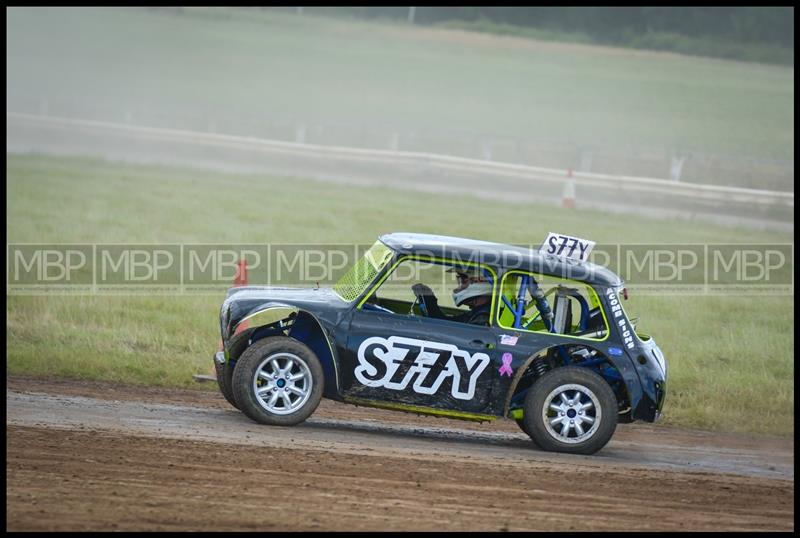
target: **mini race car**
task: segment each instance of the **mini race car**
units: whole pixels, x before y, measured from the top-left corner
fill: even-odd
[[[539,249],[434,235],[394,233],[381,236],[332,288],[287,288],[248,286],[230,289],[219,313],[223,349],[214,356],[219,387],[226,400],[258,423],[286,426],[301,423],[313,413],[322,397],[351,404],[478,421],[512,418],[539,448],[549,451],[591,454],[606,446],[619,422],[658,420],[666,395],[667,363],[652,337],[635,331],[622,306],[623,280],[607,268],[586,261],[593,242],[551,233]]]

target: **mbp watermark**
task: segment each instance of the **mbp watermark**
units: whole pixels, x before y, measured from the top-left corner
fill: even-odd
[[[113,293],[138,293],[151,292],[155,294],[180,292],[181,281],[180,262],[180,245],[172,244],[154,245],[137,244],[133,245],[96,245],[94,251],[94,268],[95,286],[98,292]]]
[[[710,293],[729,293],[733,292],[748,293],[793,294],[793,245],[784,245],[739,244],[735,245],[708,245],[706,258],[708,278],[706,290]]]
[[[70,293],[81,294],[92,293],[94,284],[94,253],[92,245],[78,244],[39,244],[35,245],[7,245],[7,289],[9,293],[24,294]]]
[[[265,284],[269,282],[268,262],[269,256],[269,246],[264,244],[241,244],[237,245],[219,244],[184,244],[182,248],[182,292],[187,293],[224,293],[234,282],[246,280]],[[241,273],[246,270],[246,275]]]
[[[7,244],[7,295],[64,294],[222,294],[236,282],[259,286],[296,287],[334,287],[355,266],[358,274],[356,280],[381,278],[401,291],[417,281],[429,282],[445,289],[452,287],[452,275],[439,274],[442,262],[458,266],[491,268],[485,273],[489,278],[500,277],[505,270],[530,271],[578,281],[601,282],[611,278],[609,270],[622,278],[628,288],[640,294],[667,295],[683,294],[718,295],[755,294],[778,295],[793,294],[793,244],[597,244],[587,263],[541,254],[536,244],[489,249],[485,244],[463,243],[391,252],[386,249],[392,261],[375,269],[376,260],[363,260],[372,244],[291,244],[259,243],[237,244],[208,243],[198,244]],[[413,266],[394,263],[409,255],[423,263]]]
[[[701,245],[666,244],[668,245],[620,245],[616,268],[619,275],[623,274],[629,288],[638,288],[638,292],[679,293],[694,294],[703,292],[706,280],[705,247]]]
[[[336,283],[356,261],[361,258],[371,245],[335,244],[308,244],[300,245],[278,244],[272,245],[269,263],[271,281],[279,285],[293,285],[330,286]]]

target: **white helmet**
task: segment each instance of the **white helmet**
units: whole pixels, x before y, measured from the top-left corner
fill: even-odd
[[[492,294],[492,286],[486,279],[480,269],[473,267],[453,267],[448,270],[448,273],[458,273],[459,286],[453,290],[453,301],[456,306],[461,306],[464,302],[474,298]]]
[[[472,298],[492,294],[492,285],[488,282],[472,282],[465,288],[453,293],[453,299],[456,306],[460,306],[465,301]]]

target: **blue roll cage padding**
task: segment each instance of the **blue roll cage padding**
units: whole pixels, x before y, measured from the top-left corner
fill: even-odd
[[[523,326],[520,322],[525,311],[524,307],[519,310],[519,304],[524,302],[524,293],[526,288],[530,289],[531,296],[535,299],[534,293],[538,286],[533,276],[524,275],[518,295],[518,306],[516,310],[505,296],[501,294],[501,298],[505,304],[515,315],[514,328],[525,328],[541,315],[542,310],[550,310],[545,298],[540,299],[544,305],[537,301],[538,314]],[[577,299],[581,306],[581,317],[579,323],[580,331],[586,330],[588,324],[589,308],[588,303],[582,295],[577,293],[569,295]],[[600,368],[601,375],[609,381],[621,381],[622,377],[617,371],[609,367]],[[563,346],[556,346],[557,351],[566,367],[572,362]],[[578,366],[585,367],[599,366],[608,361],[604,358],[581,362]],[[512,398],[512,405],[520,401],[528,390],[528,388]],[[554,325],[543,320],[549,331],[555,333]],[[483,269],[485,276],[490,283],[494,283],[488,271]]]
[[[536,303],[538,311],[543,318],[543,322],[550,333],[555,333],[555,327],[553,323],[544,317],[545,314],[551,312],[550,307],[546,299],[543,295],[538,298],[533,294],[539,290],[538,285],[533,277],[530,277],[531,283],[530,288],[530,292]]]
[[[428,316],[427,305],[426,307],[424,296],[419,296],[419,304],[420,312],[421,312],[423,316],[427,317]]]
[[[505,296],[501,295],[503,301],[509,309],[514,315],[513,328],[523,328],[522,323],[522,319],[525,312],[526,301],[525,294],[527,290],[535,302],[540,315],[545,312],[550,312],[550,307],[543,295],[538,299],[535,294],[538,289],[538,285],[532,275],[523,275],[521,279],[520,286],[517,296],[517,305],[515,309]],[[579,301],[581,301],[582,312],[580,325],[582,331],[588,323],[588,304],[582,297],[578,296]],[[570,358],[563,346],[557,346],[556,349],[565,366],[568,366],[571,362]],[[543,322],[550,333],[555,333],[555,325],[550,321],[543,317]],[[487,273],[485,268],[484,273],[491,283],[491,279]],[[530,325],[530,322],[524,326]]]
[[[515,314],[514,328],[525,328],[545,311],[550,309],[544,297],[537,303],[538,314],[522,327],[521,320],[524,313],[525,291],[529,289],[531,297],[535,299],[534,294],[538,286],[534,278],[528,275],[523,275],[518,294],[518,306],[516,310],[504,295],[500,294],[505,305]],[[581,308],[581,315],[579,323],[579,330],[584,331],[588,325],[589,309],[588,303],[584,297],[577,292],[569,295],[579,301]],[[601,375],[608,380],[622,380],[622,376],[612,368],[606,367],[601,369]],[[557,351],[566,367],[571,363],[570,358],[563,346],[556,346]],[[608,361],[603,358],[579,363],[581,367],[598,366]],[[555,333],[555,327],[545,319],[544,323],[550,332]],[[487,269],[483,269],[485,277],[490,283],[494,283]]]
[[[515,324],[516,322],[517,315],[514,308],[505,296],[501,294],[501,298],[506,306],[510,311],[514,312],[515,318]],[[493,284],[493,280],[488,270],[484,268],[483,270],[484,276],[490,284]]]
[[[544,311],[546,312],[550,310],[545,298],[538,299],[533,295],[538,288],[538,285],[533,277],[529,275],[522,275],[520,286],[517,296],[517,307],[515,308],[505,296],[501,295],[502,300],[507,307],[514,315],[514,319],[513,328],[525,328],[539,316]],[[522,318],[525,312],[525,308],[527,304],[525,297],[526,290],[530,292],[531,296],[536,302],[539,314],[523,326],[522,323]],[[549,332],[554,333],[555,329],[554,325],[546,320],[542,320]],[[484,273],[488,281],[492,284],[492,280],[485,268]]]
[[[520,287],[517,296],[517,304],[514,313],[515,320],[513,326],[515,328],[520,328],[523,315],[524,315],[526,303],[525,294],[528,286],[529,276],[524,274],[521,279]]]

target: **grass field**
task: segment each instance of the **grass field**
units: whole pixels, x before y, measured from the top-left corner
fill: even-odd
[[[495,241],[527,243],[540,241],[550,231],[569,233],[607,243],[793,242],[792,235],[720,228],[683,221],[661,221],[561,210],[551,207],[515,206],[458,195],[441,196],[377,188],[356,188],[291,178],[223,174],[167,167],[126,165],[90,159],[7,155],[8,243],[174,242],[229,243],[265,242],[372,243],[379,234],[397,230],[455,235]],[[631,317],[641,316],[640,329],[654,336],[668,358],[671,374],[665,421],[672,424],[717,430],[793,435],[794,372],[793,297],[691,297],[634,295],[625,307]],[[224,291],[217,296],[121,297],[97,296],[7,297],[7,363],[9,372],[99,379],[169,386],[193,386],[192,373],[208,373],[218,340],[217,315]]]
[[[794,68],[649,52],[538,41],[455,30],[295,15],[267,10],[192,10],[182,15],[142,9],[11,9],[7,13],[8,108],[37,108],[48,98],[52,114],[69,112],[69,103],[90,103],[97,117],[119,121],[143,111],[177,121],[189,118],[205,128],[212,116],[220,128],[236,132],[235,122],[268,118],[322,123],[389,126],[398,130],[464,132],[582,145],[659,148],[788,159],[794,157]]]

